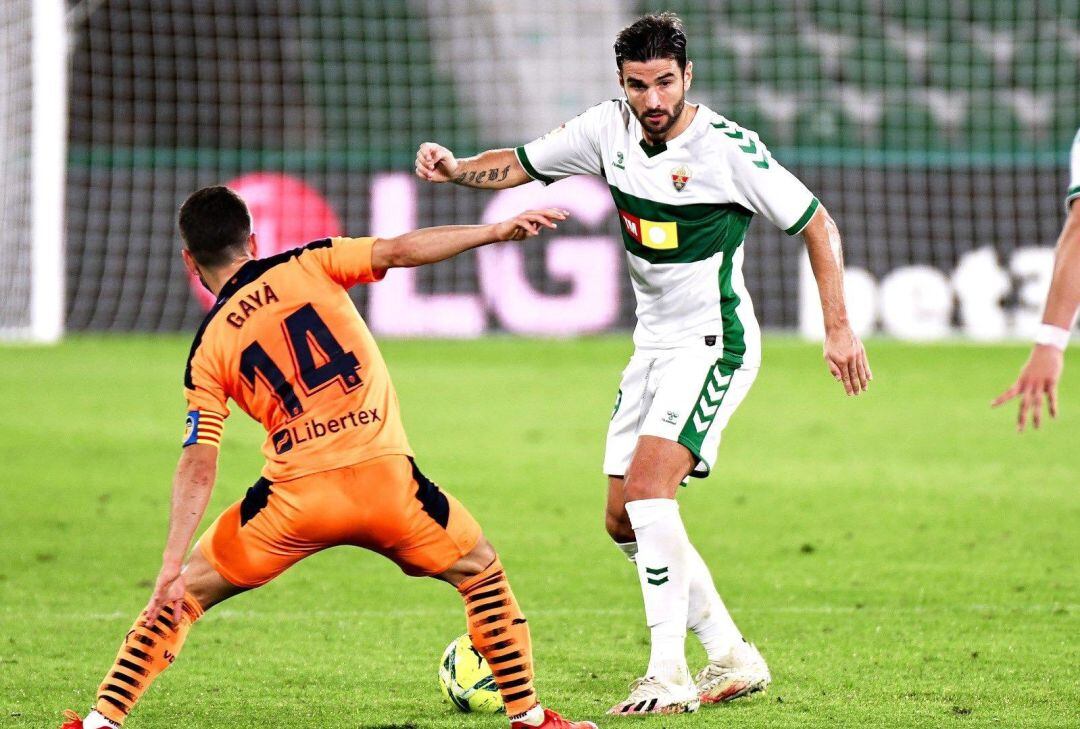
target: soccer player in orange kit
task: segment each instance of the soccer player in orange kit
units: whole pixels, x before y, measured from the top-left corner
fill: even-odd
[[[592,722],[571,722],[537,703],[529,630],[496,553],[469,512],[418,470],[401,421],[397,397],[379,349],[346,291],[355,284],[378,282],[389,268],[430,264],[489,243],[533,237],[567,216],[558,209],[530,211],[493,225],[434,227],[391,238],[329,238],[268,258],[256,259],[257,246],[246,203],[227,187],[217,186],[198,190],[185,201],[178,216],[185,264],[218,298],[194,337],[184,376],[188,412],[183,451],[175,473],[167,542],[152,598],[129,632],[99,689],[94,710],[84,719],[69,711],[62,729],[96,729],[121,726],[138,699],[178,654],[192,625],[211,607],[236,594],[265,584],[303,558],[336,545],[355,545],[387,555],[408,575],[437,577],[455,586],[464,598],[471,641],[491,665],[513,729],[596,729]],[[231,400],[266,428],[262,477],[206,531],[183,566],[183,561],[215,484],[218,448]]]

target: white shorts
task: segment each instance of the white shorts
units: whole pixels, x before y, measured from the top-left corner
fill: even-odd
[[[700,345],[664,350],[636,350],[623,373],[607,436],[604,464],[604,474],[624,477],[640,435],[651,435],[677,442],[689,449],[698,461],[690,475],[701,478],[708,476],[716,460],[722,432],[737,407],[742,403],[758,373],[759,366],[740,366],[721,359],[722,349],[718,346],[707,346],[703,340]]]

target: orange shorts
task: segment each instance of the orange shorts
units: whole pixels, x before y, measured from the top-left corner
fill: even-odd
[[[412,459],[400,454],[376,458],[359,464],[276,483],[260,478],[243,499],[225,510],[198,541],[203,555],[222,577],[241,588],[264,585],[298,561],[321,550],[340,545],[352,545],[378,552],[393,560],[407,574],[417,576],[439,575],[472,550],[482,534],[479,524],[459,502],[421,474]]]

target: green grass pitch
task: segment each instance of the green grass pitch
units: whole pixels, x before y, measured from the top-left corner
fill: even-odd
[[[1080,724],[1080,372],[1066,371],[1062,417],[1039,433],[1014,433],[1015,410],[990,411],[988,401],[1011,382],[1026,353],[1021,347],[920,346],[870,342],[875,381],[867,397],[846,398],[826,374],[817,346],[774,337],[767,340],[763,373],[726,433],[715,475],[684,490],[680,497],[687,526],[742,629],[768,657],[776,680],[766,694],[685,717],[619,720],[602,716],[648,661],[637,580],[602,529],[604,431],[630,343],[626,336],[573,341],[388,342],[384,346],[421,468],[473,510],[500,551],[533,630],[540,695],[552,707],[603,726],[668,727],[1066,727]],[[62,708],[86,709],[133,616],[145,605],[163,546],[171,476],[183,424],[181,377],[187,337],[74,337],[58,348],[0,348],[4,418],[0,418],[0,727],[57,727]],[[501,727],[503,717],[457,715],[439,697],[435,678],[440,651],[465,628],[459,598],[448,585],[405,577],[376,555],[342,548],[315,556],[270,585],[213,609],[193,631],[182,654],[138,706],[129,727]],[[241,496],[259,472],[259,430],[241,414],[229,420],[210,517]],[[692,668],[703,655],[689,638]]]

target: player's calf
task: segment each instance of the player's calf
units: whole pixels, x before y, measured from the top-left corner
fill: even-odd
[[[533,683],[534,670],[529,627],[512,591],[501,563],[489,544],[482,537],[477,548],[440,577],[455,584],[465,603],[469,634],[474,646],[490,666],[513,729],[596,729],[592,722],[571,722],[540,705]],[[476,570],[477,559],[490,556],[489,563],[482,569]]]
[[[161,672],[170,666],[180,651],[191,627],[203,614],[203,608],[189,592],[184,598],[179,612],[168,606],[148,625],[144,623],[144,614],[140,614],[126,636],[112,667],[106,675],[99,688],[94,710],[82,721],[72,712],[67,712],[65,716],[68,720],[61,729],[113,729],[122,725],[133,707]]]
[[[126,635],[112,667],[108,671],[99,688],[94,708],[84,720],[71,711],[65,713],[66,722],[61,729],[114,729],[121,726],[134,706],[161,672],[170,666],[179,653],[193,624],[200,619],[206,609],[244,590],[221,577],[196,548],[183,573],[187,588],[178,615],[171,606],[163,608],[153,621],[146,624],[146,614],[142,612]]]

